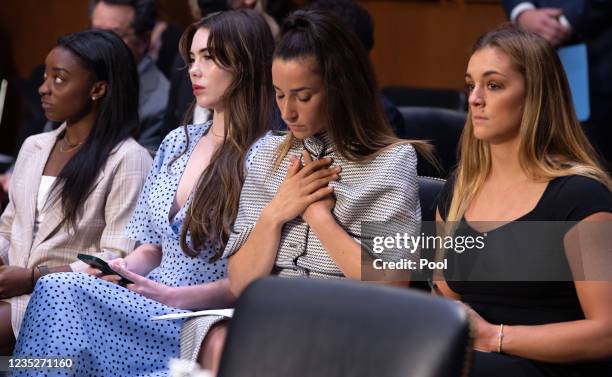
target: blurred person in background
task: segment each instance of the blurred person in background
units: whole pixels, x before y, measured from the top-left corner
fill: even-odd
[[[555,47],[561,47],[578,43],[586,43],[588,58],[590,118],[582,123],[584,130],[591,143],[604,159],[603,163],[608,172],[612,172],[612,22],[612,1],[608,0],[503,0],[503,6],[510,20],[518,25],[543,37]]]
[[[155,151],[163,138],[161,131],[170,88],[169,82],[164,75],[157,67],[151,57],[147,55],[150,45],[151,34],[156,22],[156,5],[154,0],[93,0],[91,14],[91,27],[100,29],[111,30],[120,36],[133,53],[139,74],[140,92],[138,111],[140,120],[140,133],[137,139],[139,143],[151,151]]]

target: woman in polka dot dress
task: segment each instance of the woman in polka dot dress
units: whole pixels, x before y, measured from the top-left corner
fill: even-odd
[[[241,188],[250,161],[273,119],[271,65],[273,38],[263,18],[257,12],[242,10],[210,15],[187,28],[180,41],[180,52],[187,63],[197,105],[214,110],[213,119],[205,124],[184,126],[170,133],[161,144],[132,218],[125,231],[141,245],[127,257],[110,261],[111,267],[134,283],[123,287],[118,285],[119,278],[113,274],[100,279],[84,274],[53,274],[40,279],[28,308],[14,356],[38,356],[49,355],[74,358],[75,366],[70,370],[44,372],[53,375],[104,376],[142,375],[165,369],[170,358],[179,356],[179,334],[182,321],[151,321],[150,317],[168,313],[230,306],[234,298],[230,292],[226,277],[226,262],[220,256],[236,216]],[[40,370],[26,370],[16,375],[40,375]]]

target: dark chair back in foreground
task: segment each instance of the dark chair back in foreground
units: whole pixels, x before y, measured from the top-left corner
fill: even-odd
[[[411,290],[357,282],[307,279],[266,278],[253,283],[240,297],[234,317],[231,322],[221,361],[219,376],[224,377],[425,377],[458,377],[467,375],[472,354],[468,318],[463,308],[455,302]]]

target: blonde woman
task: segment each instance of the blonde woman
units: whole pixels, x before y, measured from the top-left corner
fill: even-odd
[[[525,221],[558,221],[573,225],[546,241],[557,249],[544,263],[529,263],[535,251],[527,239],[504,244],[501,258],[485,251],[476,265],[470,257],[455,257],[453,267],[463,272],[468,271],[480,281],[460,281],[451,279],[447,270],[446,281],[437,282],[439,289],[446,296],[461,300],[467,305],[475,326],[475,342],[476,356],[472,376],[600,376],[610,372],[612,352],[612,281],[578,281],[532,282],[508,281],[508,266],[517,261],[522,269],[548,275],[553,265],[569,268],[571,263],[565,255],[575,251],[572,243],[578,228],[589,222],[612,220],[612,201],[610,178],[604,173],[576,118],[566,77],[555,51],[545,40],[530,32],[508,25],[484,35],[476,44],[465,74],[470,108],[461,143],[460,161],[453,177],[447,182],[437,214],[438,221],[455,222],[455,231],[487,235],[487,240]],[[610,246],[595,242],[583,258]]]

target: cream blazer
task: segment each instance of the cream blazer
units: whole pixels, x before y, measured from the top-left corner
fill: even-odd
[[[0,219],[0,256],[5,264],[22,267],[31,268],[41,265],[53,266],[70,265],[73,271],[84,271],[88,265],[76,259],[78,253],[92,254],[107,260],[125,255],[134,249],[135,243],[126,236],[123,231],[130,218],[153,160],[148,152],[133,139],[129,138],[121,143],[111,152],[105,165],[99,173],[91,192],[84,203],[82,214],[77,219],[76,231],[69,230],[66,226],[60,227],[63,216],[60,201],[47,201],[41,212],[45,217],[34,237],[33,232],[38,191],[42,174],[49,156],[58,136],[66,127],[62,126],[56,130],[32,136],[25,141],[19,153],[11,180],[9,192],[10,201]],[[14,333],[17,335],[31,295],[27,294],[2,300],[11,303],[11,316]]]

